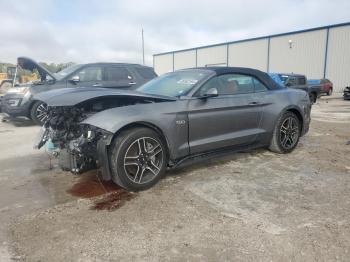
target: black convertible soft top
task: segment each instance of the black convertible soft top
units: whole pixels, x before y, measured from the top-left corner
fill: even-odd
[[[285,87],[282,87],[275,82],[267,73],[256,69],[240,67],[223,67],[218,66],[214,67],[205,67],[193,68],[191,69],[196,69],[209,70],[214,71],[217,75],[228,74],[244,74],[254,76],[258,78],[261,81],[270,89],[282,89]]]

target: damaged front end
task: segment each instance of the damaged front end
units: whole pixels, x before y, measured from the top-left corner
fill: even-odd
[[[100,128],[82,123],[92,112],[86,112],[85,107],[50,107],[49,112],[49,118],[43,126],[40,137],[35,147],[39,149],[44,146],[47,142],[54,145],[57,150],[57,155],[59,158],[59,165],[62,170],[69,171],[76,174],[84,172],[88,170],[97,168],[99,166],[107,170],[103,173],[106,180],[110,180],[108,169],[108,157],[106,148],[110,143],[113,137],[113,134]]]
[[[39,138],[34,147],[39,149],[47,143],[54,146],[56,154],[59,158],[59,165],[63,170],[70,171],[74,173],[81,173],[98,167],[102,167],[102,175],[104,180],[110,180],[108,146],[112,141],[114,134],[102,128],[97,127],[103,123],[110,121],[112,122],[119,118],[124,118],[116,115],[111,118],[106,119],[97,117],[97,119],[91,120],[99,113],[113,108],[169,101],[174,100],[165,97],[143,94],[135,91],[119,90],[112,90],[100,88],[66,88],[64,89],[54,90],[38,94],[34,97],[36,100],[45,102],[48,106],[48,117],[43,127]]]

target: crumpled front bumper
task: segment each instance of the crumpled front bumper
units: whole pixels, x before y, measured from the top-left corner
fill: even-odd
[[[78,138],[80,139],[70,141],[66,147],[60,149],[59,154],[59,165],[62,170],[69,171],[73,173],[81,173],[97,167],[101,167],[102,176],[103,180],[108,181],[112,179],[110,171],[109,154],[109,146],[111,143],[113,138],[113,134],[108,132],[104,132],[102,136],[97,141],[94,147],[88,146],[87,145],[89,142],[85,139]]]

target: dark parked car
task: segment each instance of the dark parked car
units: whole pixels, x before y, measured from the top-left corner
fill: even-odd
[[[321,85],[322,87],[320,94],[325,94],[329,96],[333,93],[333,83],[328,79],[310,79],[307,81],[308,85]]]
[[[350,100],[350,86],[349,86],[344,89],[343,96],[344,100]]]
[[[12,117],[24,116],[29,118],[38,124],[44,123],[47,118],[47,105],[41,101],[33,98],[35,94],[55,89],[74,87],[82,87],[86,88],[91,87],[120,88],[135,89],[150,80],[157,76],[152,68],[136,64],[116,63],[104,63],[82,64],[74,65],[63,70],[57,73],[51,73],[31,59],[20,57],[17,63],[24,69],[39,73],[41,80],[29,85],[21,85],[16,88],[11,88],[2,100],[2,111]]]
[[[289,88],[300,89],[305,91],[309,94],[310,102],[315,103],[320,95],[321,94],[321,90],[323,90],[323,86],[320,84],[309,84],[307,83],[307,79],[305,75],[297,74],[272,73],[268,73],[279,85],[284,86]]]
[[[309,129],[311,105],[307,93],[301,90],[284,88],[275,83],[266,73],[254,69],[222,67],[209,67],[205,68],[181,70],[163,75],[143,85],[135,91],[90,88],[83,92],[79,92],[78,88],[68,88],[39,94],[35,99],[43,101],[49,105],[49,117],[44,126],[41,137],[35,145],[39,148],[49,141],[60,148],[60,166],[64,169],[76,173],[101,166],[104,180],[112,180],[123,188],[135,191],[149,188],[160,179],[168,167],[174,167],[186,160],[197,156],[229,149],[238,150],[260,147],[268,147],[275,153],[289,153],[297,146],[300,136],[304,135]]]

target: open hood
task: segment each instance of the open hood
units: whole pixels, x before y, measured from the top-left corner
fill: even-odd
[[[52,72],[49,71],[43,67],[33,60],[29,58],[25,57],[18,57],[17,60],[18,65],[23,69],[33,72],[36,68],[39,73],[42,81],[45,80],[47,75],[49,75],[53,80],[57,80],[56,79]]]
[[[64,88],[40,93],[34,96],[35,100],[43,101],[50,106],[56,107],[57,106],[73,106],[83,102],[97,98],[106,97],[112,97],[119,98],[126,97],[141,98],[152,101],[174,101],[178,99],[166,96],[151,95],[131,90],[114,89],[104,88],[99,88],[77,87],[75,88]]]

